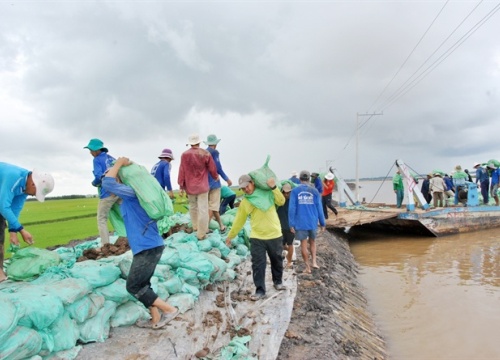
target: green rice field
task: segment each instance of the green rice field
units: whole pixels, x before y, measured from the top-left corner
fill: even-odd
[[[27,231],[33,235],[35,241],[34,246],[42,248],[58,245],[63,245],[68,243],[72,240],[77,240],[95,237],[98,237],[97,222],[97,212],[98,198],[79,198],[77,199],[49,199],[43,203],[36,201],[27,201],[20,215],[20,221]],[[185,213],[187,210],[187,198],[176,199],[174,205],[174,211]],[[9,237],[6,233],[5,253],[5,257],[8,258],[12,255],[8,250],[10,246]],[[21,236],[18,235],[21,247],[28,246],[23,241]],[[112,226],[108,223],[110,230],[112,230]]]

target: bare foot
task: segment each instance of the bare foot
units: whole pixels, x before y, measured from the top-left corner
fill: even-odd
[[[316,264],[314,264],[313,263],[312,268],[317,269],[321,268]]]
[[[311,269],[310,268],[306,268],[303,272],[305,274],[311,274]]]

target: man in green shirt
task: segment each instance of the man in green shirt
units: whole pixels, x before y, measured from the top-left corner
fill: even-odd
[[[399,170],[398,169],[395,175],[394,175],[392,180],[393,182],[393,189],[395,193],[397,198],[396,201],[397,208],[401,208],[404,196],[404,192],[403,179],[401,174]]]

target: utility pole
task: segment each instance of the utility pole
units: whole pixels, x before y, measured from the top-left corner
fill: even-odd
[[[356,126],[356,187],[355,192],[356,200],[359,204],[359,128],[360,128],[359,124],[359,120],[360,116],[370,116],[370,117],[374,116],[383,115],[383,111],[379,113],[365,113],[363,114],[357,113]]]

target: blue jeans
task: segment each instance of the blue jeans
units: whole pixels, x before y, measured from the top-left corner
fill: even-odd
[[[279,236],[279,238],[267,240],[263,240],[254,238],[250,238],[251,248],[252,268],[254,284],[256,288],[256,293],[262,294],[266,293],[265,279],[266,263],[266,252],[269,257],[271,265],[271,271],[273,284],[277,285],[282,283],[283,267],[283,238]]]
[[[133,256],[133,260],[131,266],[127,279],[126,286],[127,291],[142,303],[147,308],[151,307],[154,302],[158,297],[151,287],[151,283],[150,280],[161,257],[163,252],[164,246],[160,246],[151,249],[145,250]]]
[[[404,196],[404,189],[399,189],[401,190],[396,190],[397,202],[397,208],[401,208],[403,202]]]

